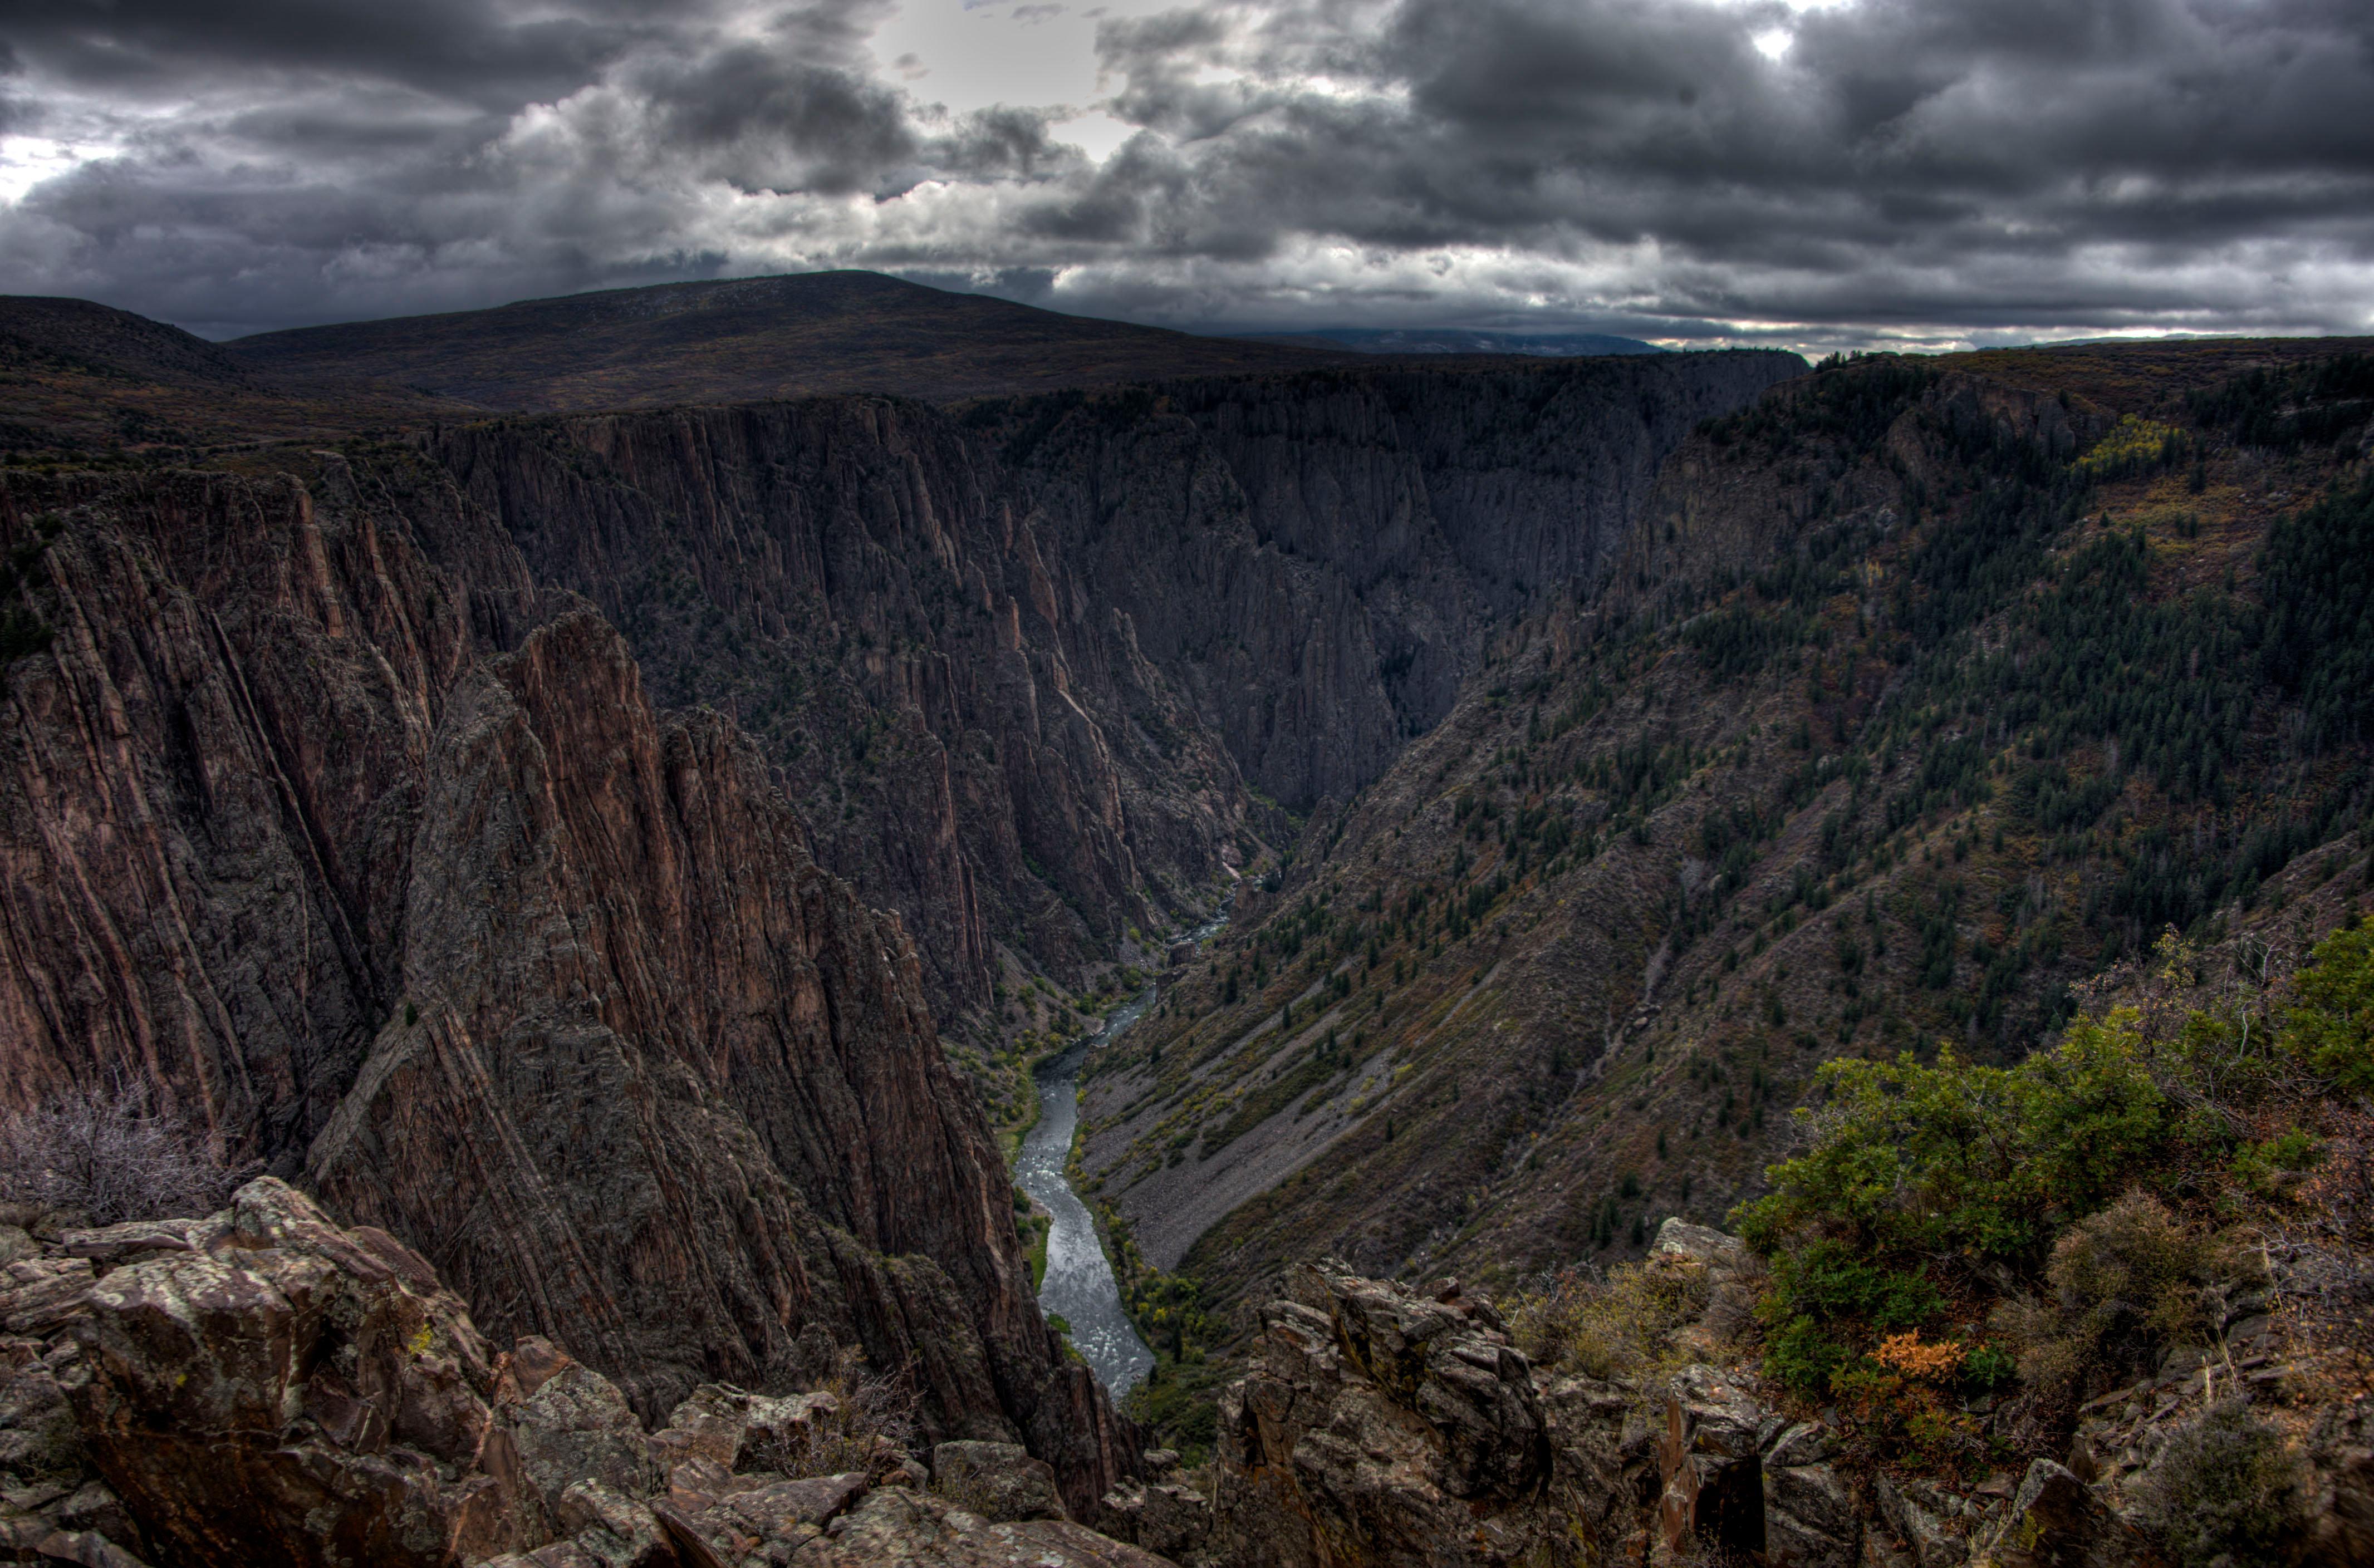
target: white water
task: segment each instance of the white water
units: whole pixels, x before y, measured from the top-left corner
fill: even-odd
[[[1111,1396],[1117,1398],[1152,1370],[1155,1360],[1123,1309],[1115,1275],[1087,1209],[1073,1190],[1064,1173],[1077,1122],[1077,1085],[1091,1044],[1084,1040],[1039,1068],[1040,1117],[1025,1141],[1016,1168],[1016,1181],[1052,1214],[1045,1270],[1038,1295],[1043,1311],[1067,1320],[1073,1344]],[[1099,1043],[1110,1045],[1156,1001],[1158,990],[1152,986],[1111,1014]],[[1192,933],[1199,943],[1217,932],[1226,922],[1225,913]]]

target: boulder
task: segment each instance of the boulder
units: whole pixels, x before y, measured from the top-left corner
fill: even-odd
[[[2032,1460],[2002,1525],[1982,1546],[1976,1559],[1977,1568],[2126,1568],[2143,1556],[2135,1532],[2108,1508],[2088,1486],[2065,1468],[2046,1459]]]
[[[800,1568],[1005,1568],[1028,1563],[1033,1568],[1175,1568],[1158,1556],[1064,1520],[993,1523],[930,1493],[905,1487],[885,1487],[873,1492],[858,1506],[833,1521],[823,1537],[805,1545],[791,1561]]]
[[[1095,1522],[1101,1533],[1141,1547],[1189,1568],[1228,1568],[1214,1548],[1214,1512],[1209,1499],[1193,1488],[1173,1480],[1150,1479],[1125,1482],[1102,1498]]]
[[[1957,1495],[1917,1478],[1898,1480],[1883,1472],[1875,1478],[1873,1487],[1881,1518],[1910,1552],[1918,1568],[1953,1568],[1969,1559],[1976,1511]]]
[[[970,1511],[995,1522],[1067,1518],[1052,1467],[1016,1445],[967,1441],[939,1444],[932,1452],[932,1468],[934,1488]]]
[[[497,1402],[495,1426],[486,1444],[485,1469],[513,1482],[522,1499],[535,1498],[556,1519],[563,1493],[580,1482],[594,1481],[622,1496],[643,1498],[658,1488],[663,1478],[653,1446],[620,1390],[598,1374],[562,1356],[563,1363],[536,1381],[533,1392],[523,1398]]]
[[[491,1356],[465,1311],[418,1257],[382,1232],[340,1230],[293,1188],[266,1177],[241,1188],[202,1249],[139,1247],[84,1292],[72,1328],[81,1356],[61,1386],[75,1415],[82,1452],[164,1557],[193,1565],[362,1562],[437,1566],[500,1550],[532,1528],[504,1480],[477,1468],[490,1425]]]
[[[652,1508],[679,1561],[696,1568],[756,1562],[782,1562],[822,1536],[825,1527],[869,1492],[866,1476],[855,1472],[834,1476],[798,1479],[758,1478],[750,1484],[732,1489],[702,1505],[692,1505],[674,1492]]]
[[[615,1492],[598,1480],[580,1480],[563,1490],[554,1515],[558,1527],[572,1537],[579,1550],[606,1568],[674,1568],[674,1552],[656,1516],[643,1502]]]

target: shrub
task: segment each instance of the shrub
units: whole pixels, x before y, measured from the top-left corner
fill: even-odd
[[[2285,1044],[2314,1071],[2348,1094],[2374,1095],[2374,924],[2361,920],[2327,937],[2312,952],[2311,962],[2294,977],[2298,1004],[2290,1012],[2284,1036]]]
[[[1735,1217],[1751,1247],[1775,1258],[1803,1235],[1831,1235],[1887,1267],[1934,1255],[2032,1266],[2064,1224],[2098,1208],[2165,1150],[2178,1132],[2177,1117],[2146,1065],[2137,1012],[2123,1009],[2073,1024],[2061,1044],[2006,1070],[1962,1063],[1948,1049],[1930,1067],[1907,1053],[1893,1064],[1850,1059],[1824,1064],[1817,1076],[1831,1103],[1811,1117],[1816,1136],[1805,1153],[1771,1169],[1772,1195],[1743,1208]]]
[[[1917,1328],[1888,1336],[1862,1357],[1837,1368],[1830,1376],[1831,1387],[1849,1410],[1859,1438],[1891,1453],[1910,1452],[1933,1468],[1945,1466],[1978,1454],[1977,1422],[1954,1408],[1949,1397],[1964,1379],[1969,1350],[1957,1340],[1923,1341]]]
[[[1774,1191],[1734,1215],[1748,1246],[1772,1261],[1774,1287],[1761,1312],[1770,1335],[1768,1367],[1785,1383],[1812,1397],[1832,1392],[1832,1378],[1878,1335],[1927,1326],[1947,1310],[1947,1285],[2036,1270],[2063,1227],[2096,1209],[2180,1138],[2179,1117],[2149,1070],[2137,1013],[2125,1010],[2073,1025],[2061,1044],[2008,1070],[1964,1063],[1946,1050],[1932,1067],[1907,1054],[1892,1064],[1849,1059],[1824,1065],[1818,1075],[1830,1104],[1808,1114],[1816,1137],[1804,1153],[1770,1170]]]
[[[1660,1258],[1614,1269],[1604,1284],[1582,1270],[1563,1270],[1510,1299],[1507,1315],[1515,1341],[1536,1364],[1603,1379],[1659,1364],[1669,1354],[1668,1335],[1704,1314],[1711,1294],[1707,1269],[1696,1262]]]
[[[2247,1267],[2244,1253],[2183,1223],[2155,1198],[2138,1191],[2074,1226],[2056,1246],[2047,1272],[2050,1299],[2009,1307],[1997,1319],[2018,1348],[2021,1376],[2040,1413],[2063,1414],[2086,1396],[2152,1368],[2170,1344],[2204,1341],[2223,1316],[2215,1289]]]
[[[895,1469],[917,1434],[915,1390],[909,1376],[880,1376],[866,1370],[860,1352],[844,1348],[820,1390],[834,1396],[830,1406],[818,1408],[807,1422],[760,1448],[755,1468],[777,1471],[792,1479],[863,1472],[876,1480]]]
[[[72,1215],[91,1225],[107,1225],[129,1221],[203,1216],[221,1207],[234,1189],[261,1167],[255,1164],[233,1168],[221,1160],[204,1134],[174,1112],[151,1109],[151,1093],[144,1082],[106,1089],[88,1085],[61,1091],[32,1109],[0,1116],[0,1199],[47,1213]]]
[[[2278,1433],[2239,1400],[2217,1405],[2171,1435],[2139,1485],[2140,1522],[2157,1539],[2179,1568],[2237,1568],[2287,1560],[2286,1548],[2308,1522],[2299,1467]]]

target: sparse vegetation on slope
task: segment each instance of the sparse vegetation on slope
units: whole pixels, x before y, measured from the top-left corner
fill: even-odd
[[[2175,926],[2207,953],[2250,931],[2297,953],[2374,883],[2367,682],[2338,674],[2367,655],[2365,420],[2304,423],[2320,439],[2256,447],[2214,395],[2243,364],[2223,345],[2130,384],[2118,354],[1844,362],[1709,427],[1670,464],[1646,525],[1562,610],[1510,626],[1451,718],[1357,799],[1315,812],[1289,872],[1095,1077],[1087,1113],[1089,1165],[1156,1266],[1193,1276],[1215,1316],[1283,1262],[1334,1253],[1372,1270],[1502,1278],[1635,1255],[1663,1215],[1715,1220],[1765,1190],[1763,1169],[1793,1137],[1791,1112],[1870,1082],[1900,1093],[2024,1093],[2045,1141],[2055,1117],[2099,1117],[2163,1154],[2180,1106],[2054,1099],[2055,1071],[2110,1095],[2128,1028],[2086,989]],[[2067,1224],[2122,1195],[2107,1165],[2092,1188],[2004,1211],[2036,1270]],[[1897,1336],[1937,1321],[1916,1288],[1887,1278],[1831,1281],[1861,1301],[1905,1289]],[[2291,1180],[2278,1128],[2228,1152],[2276,1187]],[[1934,1385],[1934,1339],[1898,1344],[1905,1386]],[[2271,373],[2319,389],[2327,373],[2276,356]]]

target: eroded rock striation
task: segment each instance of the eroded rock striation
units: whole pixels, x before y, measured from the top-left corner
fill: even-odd
[[[579,601],[540,591],[511,540],[431,470],[406,481],[327,459],[312,484],[208,475],[11,481],[0,493],[0,539],[40,563],[51,648],[9,666],[0,741],[0,1073],[12,1101],[128,1071],[226,1142],[312,1185],[347,1218],[406,1238],[499,1337],[546,1333],[613,1378],[647,1418],[707,1379],[777,1387],[819,1373],[840,1344],[914,1376],[928,1434],[1044,1445],[1072,1492],[1091,1500],[1131,1467],[1134,1439],[1062,1360],[1028,1293],[1000,1163],[972,1097],[943,1059],[905,930],[811,861],[799,822],[728,720],[657,712],[620,638]]]
[[[623,630],[664,704],[711,702],[734,712],[781,771],[824,864],[907,917],[926,952],[926,986],[943,1014],[985,1002],[998,942],[1064,971],[1109,952],[1131,926],[1185,910],[1243,845],[1283,825],[1245,786],[1298,808],[1357,790],[1448,710],[1494,619],[1605,572],[1662,461],[1700,419],[1738,406],[1804,366],[1790,355],[1736,353],[1458,370],[1382,369],[1223,380],[983,404],[957,416],[916,404],[868,398],[510,421],[442,430],[423,451],[500,521],[540,579],[588,596]]]

